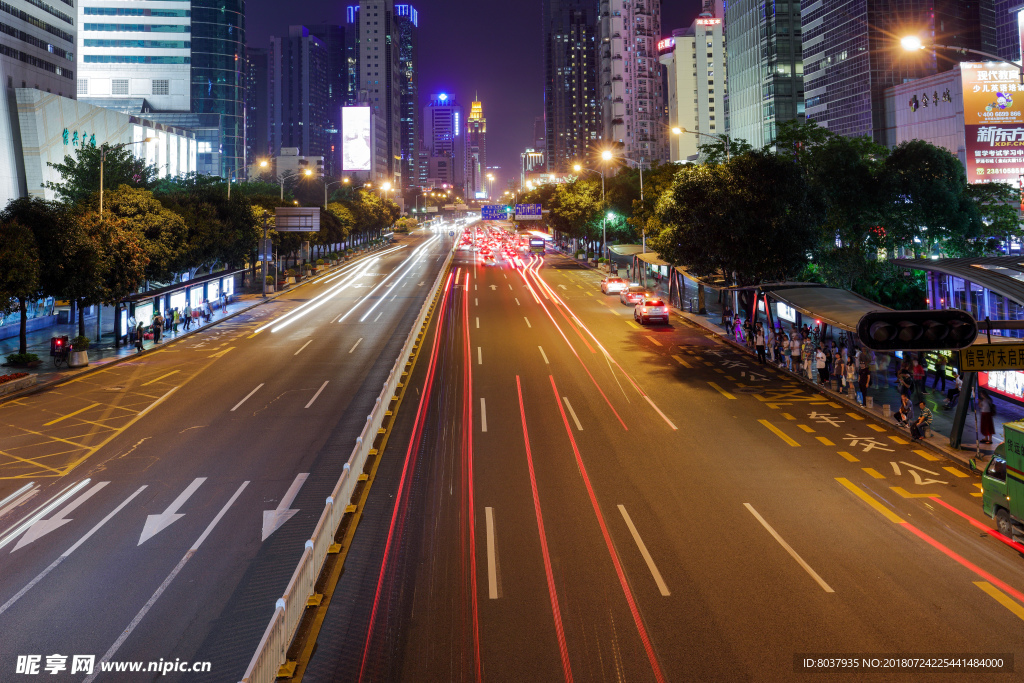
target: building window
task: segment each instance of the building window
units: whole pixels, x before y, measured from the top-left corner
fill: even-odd
[[[169,80],[164,79],[162,80],[153,80],[152,85],[152,95],[169,95]]]
[[[129,95],[129,81],[126,79],[113,79],[112,82],[111,91],[112,95]]]
[[[77,79],[77,95],[88,95],[88,79]]]

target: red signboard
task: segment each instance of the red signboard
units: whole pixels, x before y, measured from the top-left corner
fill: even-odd
[[[1024,371],[999,371],[997,372],[978,372],[979,385],[993,393],[1018,401],[1024,400]]]

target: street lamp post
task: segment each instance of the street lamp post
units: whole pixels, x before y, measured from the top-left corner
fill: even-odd
[[[904,50],[911,51],[929,49],[947,49],[957,51],[965,54],[969,53],[988,58],[997,61],[1010,64],[1017,68],[1020,74],[1021,85],[1024,85],[1024,66],[1020,63],[1010,61],[1004,59],[997,55],[965,47],[945,45],[934,43],[924,44],[918,36],[912,35],[901,38],[900,43]]]
[[[266,249],[268,230],[267,220],[269,215],[268,211],[264,210],[262,214],[263,232],[263,240],[261,244],[261,252],[262,274],[262,294],[263,298],[267,298],[266,284],[268,273],[268,263]]]
[[[605,211],[606,194],[605,183],[605,167],[603,162],[600,172],[602,181],[602,252],[605,252],[607,258],[607,243],[606,239],[607,219],[607,214]],[[601,153],[601,158],[602,162],[610,161],[613,157],[612,151],[606,150]],[[598,172],[593,169],[583,167],[579,164],[575,164],[573,168],[577,172],[584,170],[594,172]]]
[[[676,135],[680,135],[684,133],[707,137],[723,142],[727,163],[731,160],[730,151],[730,141],[728,135],[713,135],[697,131],[688,130],[681,127],[672,127],[672,133]]]
[[[280,187],[280,199],[283,203],[283,181],[280,177],[276,176],[275,177]],[[260,168],[268,168],[269,164],[268,160],[264,159],[259,162]]]
[[[105,143],[100,146],[100,186],[99,209],[99,213],[102,217],[103,209],[104,187],[104,172],[105,158],[108,151],[122,149],[131,145],[149,143],[156,138],[148,137],[143,140],[109,145]]]

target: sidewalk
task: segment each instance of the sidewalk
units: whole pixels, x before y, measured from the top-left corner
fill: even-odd
[[[929,387],[924,394],[926,403],[933,414],[931,435],[921,441],[929,448],[965,465],[978,454],[983,458],[991,454],[996,446],[1001,442],[1002,424],[1024,418],[1024,408],[992,395],[997,408],[997,414],[994,419],[996,434],[991,445],[978,444],[974,410],[969,410],[963,434],[961,450],[954,450],[949,445],[949,436],[955,411],[942,409],[946,394],[930,387],[932,379],[929,375],[928,382]],[[798,375],[780,367],[780,371],[800,379],[826,395],[832,400],[841,402],[858,411],[895,427],[894,419],[884,417],[883,406],[888,405],[892,414],[900,404],[899,394],[895,387],[895,378],[892,367],[888,375],[889,386],[873,387],[868,389],[867,396],[873,398],[874,407],[870,408],[863,407],[845,394],[811,382],[805,374]],[[680,317],[716,334],[734,347],[755,355],[747,347],[734,341],[725,328],[720,325],[721,312],[716,302],[707,302],[708,315],[679,312]],[[947,389],[953,382],[947,379]],[[712,312],[713,307],[719,310]]]

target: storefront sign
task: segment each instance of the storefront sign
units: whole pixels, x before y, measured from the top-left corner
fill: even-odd
[[[988,373],[979,373],[979,385],[993,392],[1006,397],[1018,400],[1024,399],[1024,372],[1016,371],[999,371]]]
[[[974,372],[1024,369],[1024,344],[983,344],[972,346],[959,352],[960,359],[959,366],[963,372]]]

